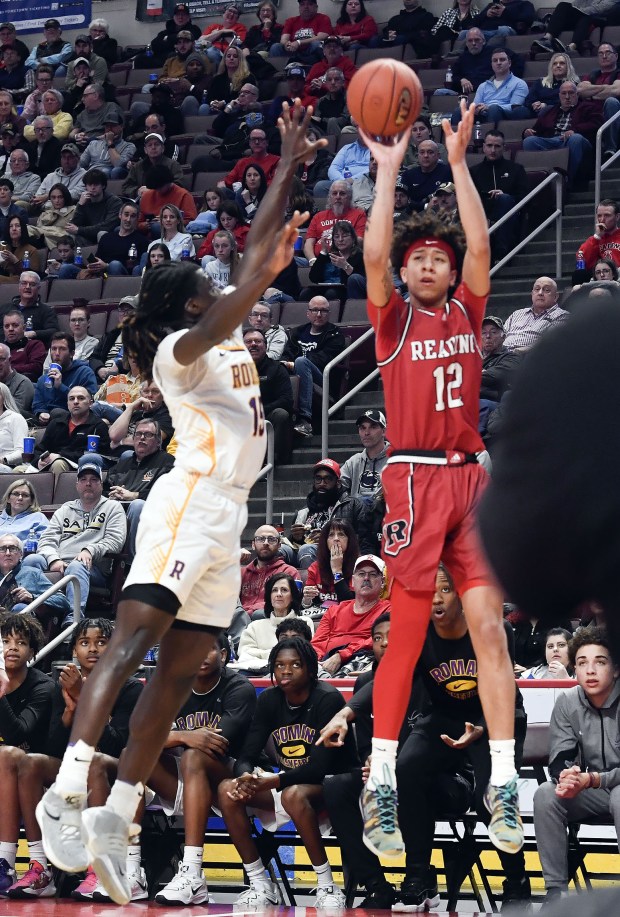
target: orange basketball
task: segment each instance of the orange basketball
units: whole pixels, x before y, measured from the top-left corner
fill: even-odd
[[[378,59],[365,64],[354,74],[347,91],[347,101],[349,110],[352,116],[367,133],[378,138],[391,137],[400,133],[413,123],[420,112],[423,104],[423,92],[421,84],[415,72],[404,63],[391,59]]]

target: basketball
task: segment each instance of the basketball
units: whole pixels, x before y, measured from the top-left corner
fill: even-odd
[[[351,115],[368,134],[376,138],[391,137],[401,133],[414,122],[421,110],[423,103],[423,92],[421,84],[415,72],[404,63],[391,59],[377,59],[363,65],[353,76],[347,91],[347,103]]]

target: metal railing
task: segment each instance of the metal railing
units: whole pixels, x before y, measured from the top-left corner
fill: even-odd
[[[331,361],[327,364],[323,372],[322,403],[322,415],[321,456],[326,458],[329,454],[328,449],[328,438],[329,432],[328,427],[329,417],[347,403],[354,395],[379,374],[377,367],[366,377],[351,389],[330,408],[329,401],[329,385],[332,369],[342,362],[354,351],[374,335],[374,328],[369,328],[363,335],[347,347]]]
[[[62,590],[70,583],[74,584],[73,601],[73,622],[63,630],[54,638],[45,645],[30,662],[29,665],[34,665],[46,656],[61,643],[67,639],[80,621],[81,615],[81,586],[77,577],[72,574],[63,577],[55,583],[51,583],[49,588],[43,593],[32,601],[21,613],[32,613],[37,608],[45,603],[49,597]]]
[[[620,109],[599,128],[596,135],[595,152],[595,184],[594,207],[595,214],[601,198],[601,177],[603,172],[613,163],[617,160],[620,155],[620,150],[618,150],[608,159],[603,164],[602,159],[602,137],[606,130],[615,122],[620,118]],[[596,216],[595,218],[595,232],[596,230]]]
[[[267,437],[267,462],[261,469],[257,475],[255,483],[266,477],[267,492],[266,490],[266,501],[265,524],[272,524],[273,514],[274,486],[275,452],[274,429],[270,421],[265,421]]]

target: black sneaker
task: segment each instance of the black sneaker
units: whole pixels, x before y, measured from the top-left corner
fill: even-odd
[[[431,866],[419,874],[406,876],[401,886],[398,901],[392,905],[392,912],[418,912],[437,907],[440,901],[437,883],[437,876],[435,868]]]
[[[537,39],[532,43],[531,50],[534,52],[553,52],[552,40],[542,39]]]
[[[520,880],[505,879],[503,883],[502,906],[502,913],[519,914],[525,913],[531,911],[531,887],[529,878],[525,876]]]
[[[568,896],[568,890],[560,887],[551,887],[546,892],[546,894],[541,906],[539,913],[542,913],[547,910],[551,910],[560,899]]]
[[[555,53],[560,53],[569,54],[568,48],[559,39],[554,37],[550,42],[552,49]]]
[[[367,889],[368,894],[358,906],[361,909],[378,910],[391,909],[397,898],[396,889],[391,885],[387,883],[383,886],[372,887]]]

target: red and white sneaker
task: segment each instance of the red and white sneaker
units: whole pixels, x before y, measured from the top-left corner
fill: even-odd
[[[84,900],[89,901],[93,899],[93,892],[97,886],[98,880],[96,874],[93,869],[89,867],[85,877],[82,881],[71,893],[71,897],[75,900],[83,901]]]
[[[30,862],[27,872],[9,888],[7,893],[9,898],[16,899],[23,899],[45,897],[53,897],[56,893],[56,888],[53,879],[50,866],[46,867],[35,860]]]

